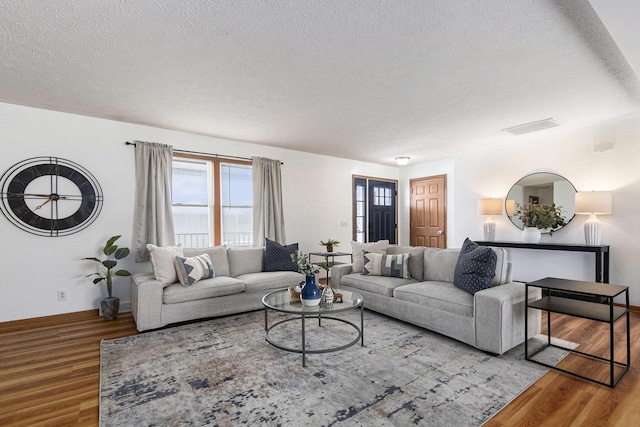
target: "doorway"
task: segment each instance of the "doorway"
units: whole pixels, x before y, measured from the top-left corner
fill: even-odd
[[[372,242],[380,240],[389,240],[389,244],[397,244],[397,181],[365,177],[353,176],[353,213],[354,219],[353,240],[360,242]]]
[[[410,180],[410,245],[440,248],[446,248],[447,237],[446,218],[446,175],[438,175],[438,176],[419,178]]]

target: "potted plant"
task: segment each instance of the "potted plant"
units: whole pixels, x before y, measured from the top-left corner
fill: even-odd
[[[524,205],[518,205],[514,216],[518,218],[522,221],[524,227],[523,232],[523,237],[526,243],[537,243],[540,239],[541,229],[551,234],[559,228],[567,224],[562,214],[562,207],[552,203],[549,205],[530,204]]]
[[[326,252],[333,252],[334,245],[335,247],[339,246],[340,242],[334,239],[328,239],[326,242],[322,241],[320,241],[320,245],[326,247]]]
[[[93,283],[97,284],[103,281],[107,284],[108,297],[101,300],[101,308],[104,320],[113,320],[117,319],[119,307],[119,298],[112,295],[113,276],[131,276],[130,272],[124,269],[114,270],[117,265],[119,259],[123,259],[128,256],[130,252],[129,248],[123,247],[119,247],[114,244],[121,236],[117,235],[110,238],[106,243],[102,251],[106,257],[104,260],[94,257],[83,258],[83,260],[90,260],[98,263],[98,272],[90,274],[84,277],[98,276],[93,279]]]

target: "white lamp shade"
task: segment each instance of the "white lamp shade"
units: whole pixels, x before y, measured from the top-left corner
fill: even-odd
[[[594,214],[598,215],[607,214],[611,214],[612,210],[612,193],[607,191],[593,191],[589,192],[577,192],[575,196],[575,214],[586,214],[590,215]]]
[[[496,198],[487,198],[483,199],[480,199],[478,203],[478,215],[502,215],[502,206],[503,202],[502,199]]]

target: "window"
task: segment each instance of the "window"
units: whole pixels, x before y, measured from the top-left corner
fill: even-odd
[[[354,201],[355,221],[354,240],[362,243],[366,242],[366,179],[358,178],[354,178]]]
[[[173,161],[173,186],[172,191],[175,234],[176,243],[189,248],[207,247],[215,245],[238,246],[252,246],[253,242],[252,224],[253,220],[252,204],[253,200],[251,167],[250,162],[242,162],[192,157],[176,157]]]

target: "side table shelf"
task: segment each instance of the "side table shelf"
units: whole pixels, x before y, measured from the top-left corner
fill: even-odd
[[[310,252],[309,255],[310,259],[309,259],[312,264],[316,264],[322,268],[326,271],[326,275],[327,285],[329,282],[329,271],[331,267],[335,265],[344,264],[343,262],[336,262],[334,257],[339,257],[350,256],[350,263],[353,259],[351,253],[337,252]],[[311,260],[311,256],[322,257],[324,258],[324,262],[314,262]],[[328,259],[331,258],[331,261]]]
[[[593,282],[586,282],[548,277],[544,279],[532,282],[526,284],[526,295],[530,286],[540,288],[548,295],[534,301],[527,302],[525,313],[525,337],[528,336],[527,314],[529,309],[539,309],[547,312],[547,344],[529,355],[528,339],[525,340],[525,359],[556,370],[593,382],[613,388],[628,370],[630,365],[630,334],[629,295],[627,286],[612,285]],[[563,314],[609,324],[609,358],[604,358],[591,354],[559,346],[551,343],[551,313]],[[609,383],[590,378],[531,358],[550,347],[560,348],[569,352],[607,363],[609,367]],[[626,317],[626,362],[624,363],[614,360],[614,324],[620,319]],[[590,302],[572,298],[571,295],[595,296],[603,298],[607,303],[605,304]],[[626,302],[625,306],[614,305],[614,298],[625,293]],[[564,296],[556,296],[551,291],[562,291]]]

